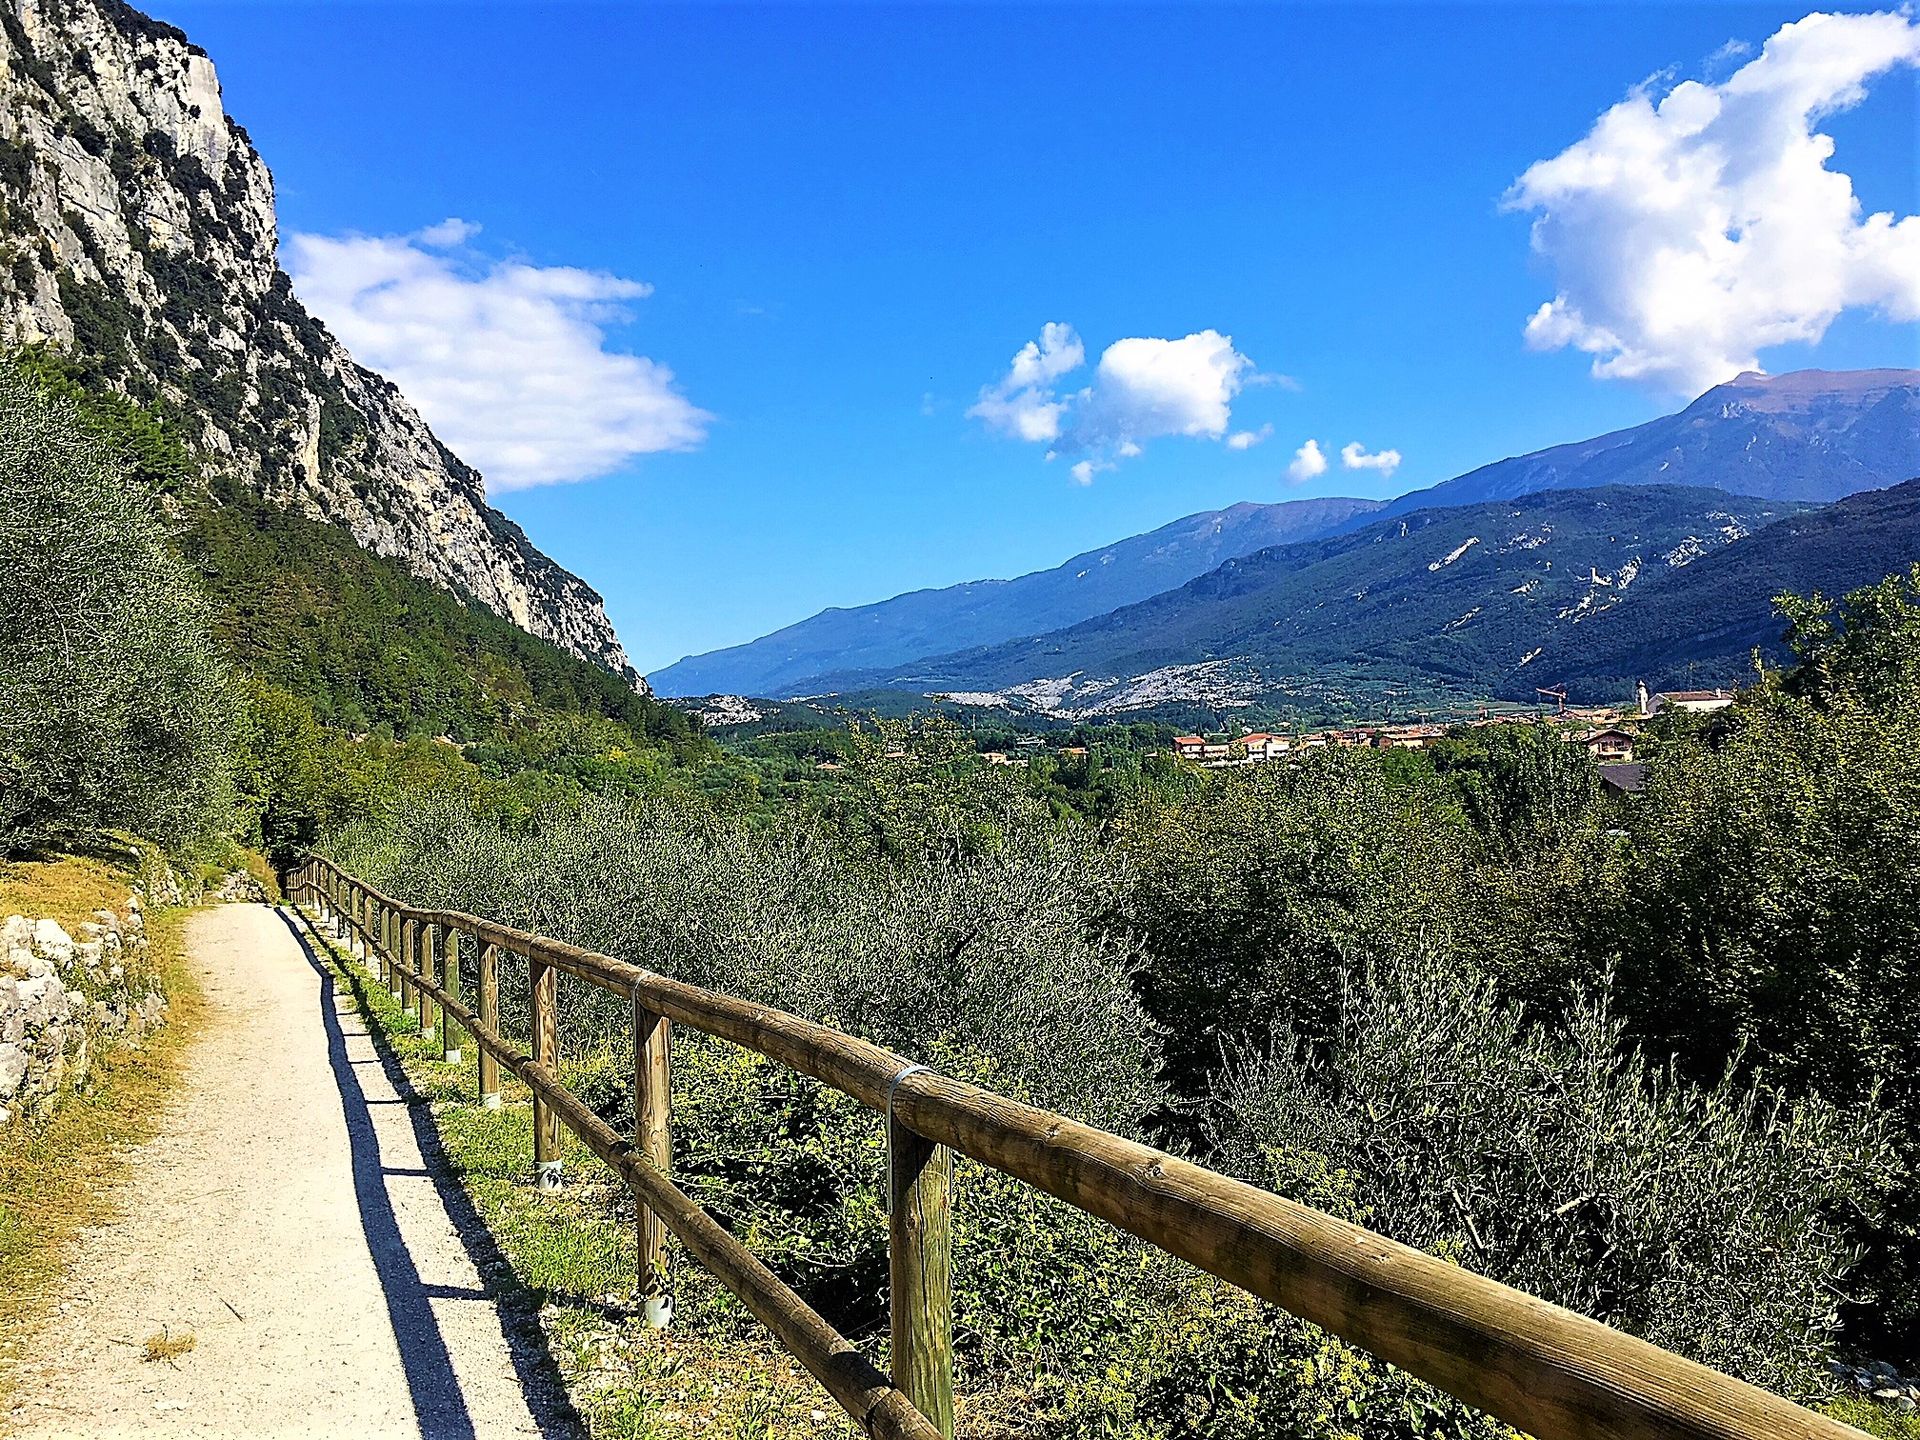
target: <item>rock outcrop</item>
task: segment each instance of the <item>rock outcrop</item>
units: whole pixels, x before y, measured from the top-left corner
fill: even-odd
[[[141,901],[133,894],[121,911],[101,909],[73,935],[54,919],[9,915],[0,925],[0,1126],[16,1118],[37,1119],[49,1111],[63,1092],[85,1084],[94,1060],[109,1046],[139,1043],[166,1018],[167,1001],[148,963],[148,944]]]
[[[393,385],[358,364],[295,296],[279,262],[271,175],[243,129],[225,113],[213,64],[185,35],[114,0],[0,0],[0,344],[55,346],[81,365],[86,379],[183,418],[216,481],[244,484],[280,505],[347,528],[357,542],[581,657],[632,674],[597,593],[537,550],[517,526],[486,504],[482,478],[447,449]]]

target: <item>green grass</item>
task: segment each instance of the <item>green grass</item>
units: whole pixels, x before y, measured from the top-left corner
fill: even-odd
[[[359,965],[323,948],[341,987],[353,994],[378,1043],[399,1061],[414,1092],[429,1108],[453,1170],[512,1270],[513,1282],[540,1311],[550,1354],[594,1440],[853,1440],[859,1433],[834,1402],[719,1283],[670,1247],[676,1315],[668,1330],[648,1330],[639,1317],[634,1289],[637,1256],[631,1199],[609,1171],[569,1134],[563,1136],[563,1189],[544,1195],[533,1186],[531,1105],[526,1087],[503,1075],[503,1106],[489,1112],[478,1105],[477,1048],[468,1041],[459,1064],[442,1063],[438,1038],[421,1037],[416,1019]]]
[[[1920,1440],[1920,1412],[1898,1410],[1863,1396],[1839,1399],[1818,1407],[1821,1412],[1885,1440]]]

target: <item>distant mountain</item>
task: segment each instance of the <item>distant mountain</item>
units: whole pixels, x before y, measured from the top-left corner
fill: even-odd
[[[1534,667],[1587,692],[1616,693],[1645,677],[1654,688],[1727,683],[1751,677],[1751,652],[1757,647],[1774,660],[1783,659],[1782,624],[1771,603],[1779,592],[1821,593],[1833,599],[1920,561],[1920,478],[1888,489],[1861,493],[1817,510],[1780,519],[1742,543],[1713,553],[1686,567],[1650,576],[1636,588],[1632,601],[1551,639]]]
[[[898,666],[929,656],[1062,628],[1170,590],[1236,556],[1329,533],[1379,508],[1381,502],[1346,498],[1320,498],[1270,504],[1242,503],[1224,510],[1193,515],[1103,549],[1081,554],[1054,568],[1009,580],[986,580],[909,593],[887,601],[849,609],[833,608],[747,644],[684,659],[648,677],[656,692],[669,697],[720,694],[788,696],[806,693],[823,672]]]
[[[1335,665],[1449,683],[1483,693],[1524,697],[1565,677],[1541,663],[1549,645],[1578,646],[1569,635],[1612,610],[1631,606],[1653,575],[1690,566],[1805,506],[1694,487],[1612,486],[1417,512],[1367,523],[1349,532],[1234,559],[1179,588],[1070,628],[897,669],[825,677],[839,690],[888,686],[964,695],[986,704],[1009,695],[1046,709],[1120,709],[1176,699],[1220,699],[1237,688],[1243,699]]]
[[[1802,371],[1771,377],[1749,372],[1709,390],[1682,411],[1636,427],[1494,463],[1391,502],[1383,516],[1440,506],[1471,504],[1551,490],[1626,484],[1705,485],[1738,494],[1772,499],[1821,502],[1902,482],[1920,473],[1920,370],[1885,369],[1850,372]]]

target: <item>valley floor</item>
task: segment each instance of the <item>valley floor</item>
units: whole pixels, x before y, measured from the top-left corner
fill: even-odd
[[[122,1219],[89,1233],[17,1371],[10,1431],[23,1436],[572,1435],[578,1430],[531,1316],[495,1298],[504,1267],[446,1164],[431,1118],[374,1043],[352,1002],[274,908],[231,904],[192,916],[187,937],[207,1008],[202,1031],[185,1060],[186,1080],[154,1139],[132,1156]]]

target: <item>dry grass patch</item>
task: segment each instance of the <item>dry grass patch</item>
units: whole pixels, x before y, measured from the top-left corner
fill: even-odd
[[[137,874],[130,861],[91,856],[61,856],[49,858],[0,863],[0,917],[11,914],[53,918],[70,930],[81,922],[91,920],[95,910],[122,911]]]
[[[196,1344],[196,1338],[191,1332],[177,1335],[164,1327],[160,1331],[148,1337],[144,1344],[144,1361],[149,1362],[164,1362],[172,1364],[181,1356],[193,1350]]]
[[[184,911],[156,911],[147,920],[152,961],[170,997],[168,1022],[141,1047],[117,1046],[95,1062],[85,1090],[67,1095],[52,1117],[39,1127],[16,1123],[0,1131],[0,1276],[0,1402],[10,1394],[14,1370],[32,1329],[51,1299],[83,1233],[117,1217],[131,1150],[153,1135],[174,1090],[184,1055],[203,1014],[202,1000],[184,956]],[[7,865],[0,905],[22,913],[57,915],[82,900],[81,916],[90,912],[102,881],[94,860]],[[128,878],[108,870],[118,888],[112,903],[124,903]]]

